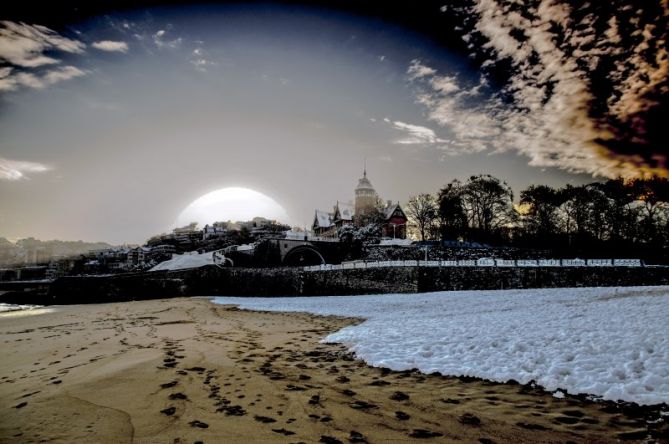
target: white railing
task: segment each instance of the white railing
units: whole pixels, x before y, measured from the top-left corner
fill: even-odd
[[[389,267],[613,267],[639,267],[643,266],[641,259],[565,259],[515,260],[482,258],[477,260],[404,260],[382,261],[351,261],[336,265],[328,264],[309,266],[303,267],[304,271],[314,271],[358,269]]]

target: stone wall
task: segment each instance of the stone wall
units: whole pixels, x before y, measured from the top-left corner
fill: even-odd
[[[425,292],[444,290],[474,290],[497,289],[604,286],[669,285],[669,268],[659,267],[468,267],[407,267],[341,270],[306,272],[299,268],[232,268],[220,269],[214,266],[188,270],[138,273],[107,276],[63,277],[53,282],[47,292],[11,293],[0,297],[0,302],[46,304],[67,304],[113,302],[181,296],[303,296]]]

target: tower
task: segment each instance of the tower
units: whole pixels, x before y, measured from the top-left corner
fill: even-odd
[[[366,165],[364,166],[363,178],[359,179],[358,185],[355,189],[355,223],[359,225],[363,223],[366,218],[376,210],[377,195],[371,183],[367,178],[366,173]]]

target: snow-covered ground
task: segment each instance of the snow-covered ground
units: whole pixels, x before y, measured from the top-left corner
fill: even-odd
[[[626,287],[622,288],[598,288],[441,292],[421,294],[400,294],[356,296],[280,298],[249,298],[217,297],[215,303],[238,304],[242,308],[276,311],[301,311],[319,314],[363,317],[368,319],[360,325],[347,327],[325,338],[323,342],[338,342],[348,344],[358,357],[375,366],[382,366],[397,370],[417,368],[426,373],[437,371],[449,375],[468,375],[504,382],[512,378],[524,384],[532,380],[552,391],[560,389],[572,393],[588,393],[612,400],[625,400],[645,404],[669,402],[669,287]]]
[[[201,267],[202,266],[213,264],[213,252],[199,254],[196,252],[192,252],[179,255],[173,255],[172,259],[160,263],[149,270],[151,271],[172,270],[176,270]]]
[[[0,303],[0,313],[10,312],[24,310],[30,310],[38,308],[41,308],[41,306],[35,305],[26,305],[12,304]]]

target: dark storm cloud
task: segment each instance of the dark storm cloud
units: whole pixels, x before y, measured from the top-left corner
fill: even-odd
[[[485,147],[501,150],[515,149],[530,157],[532,165],[557,167],[602,176],[657,174],[667,176],[667,130],[659,127],[668,110],[669,53],[667,49],[667,31],[669,27],[669,9],[667,1],[637,3],[628,1],[599,2],[519,1],[476,0],[442,6],[442,13],[461,25],[456,27],[471,58],[482,67],[483,81],[493,82],[501,88],[482,104],[472,107],[465,106],[458,90],[441,91],[436,83],[444,80],[457,81],[440,75],[427,64],[417,60],[409,69],[410,78],[421,81],[419,101],[426,105],[430,119],[454,128],[465,151]],[[480,137],[466,131],[472,124],[479,124]]]

